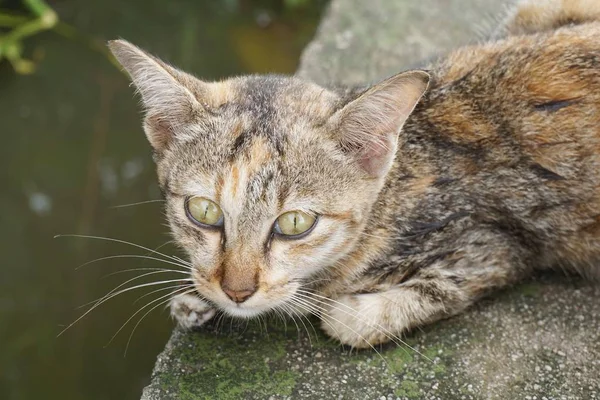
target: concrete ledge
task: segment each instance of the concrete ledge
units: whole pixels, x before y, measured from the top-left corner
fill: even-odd
[[[554,278],[538,283],[528,283],[485,300],[465,314],[430,326],[405,338],[406,342],[425,357],[404,346],[386,346],[373,351],[351,352],[326,338],[319,330],[316,319],[314,332],[308,322],[288,323],[286,328],[280,323],[269,323],[267,328],[256,323],[230,327],[228,320],[217,331],[213,325],[200,332],[186,334],[176,331],[158,359],[151,384],[144,390],[143,399],[280,399],[296,398],[317,399],[530,399],[599,399],[600,393],[600,288],[580,281],[562,282]]]

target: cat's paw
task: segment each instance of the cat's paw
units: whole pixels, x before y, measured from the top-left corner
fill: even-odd
[[[343,344],[356,348],[370,348],[375,345],[384,343],[393,340],[394,336],[385,328],[380,323],[380,313],[377,309],[379,306],[380,301],[372,295],[366,294],[360,294],[358,295],[345,295],[335,299],[326,306],[321,307],[326,310],[321,315],[321,327],[331,337],[338,340]]]
[[[177,295],[172,298],[170,304],[170,311],[172,318],[177,321],[178,326],[186,330],[191,330],[201,326],[215,315],[216,310],[203,300],[192,294],[183,294],[181,295]]]

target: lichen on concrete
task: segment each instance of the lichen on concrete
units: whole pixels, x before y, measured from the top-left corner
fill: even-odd
[[[483,300],[463,314],[407,334],[402,345],[391,344],[366,351],[352,351],[337,344],[323,335],[316,319],[284,323],[274,321],[232,324],[228,321],[218,321],[198,332],[184,333],[176,330],[157,362],[150,385],[144,390],[143,399],[426,399],[465,399],[586,400],[600,399],[600,286],[551,274],[528,282]],[[463,43],[476,41],[479,28],[492,25],[493,18],[503,7],[502,3],[483,0],[453,0],[387,1],[333,0],[316,38],[304,54],[299,75],[323,83],[355,84],[376,80]]]
[[[170,372],[159,376],[156,393],[160,393],[157,398],[206,399],[237,399],[247,397],[251,392],[254,397],[265,398],[272,394],[278,394],[282,396],[289,396],[294,388],[299,373],[284,367],[283,362],[286,352],[284,345],[285,337],[272,325],[270,333],[256,336],[245,335],[232,330],[226,335],[220,335],[208,328],[201,334],[188,334],[176,331],[170,341],[165,352],[158,358],[157,369]],[[251,326],[251,332],[259,326]],[[151,391],[146,389],[148,396]]]

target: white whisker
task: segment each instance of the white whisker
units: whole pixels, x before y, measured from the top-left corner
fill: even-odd
[[[317,341],[318,343],[318,335],[316,331],[314,326],[310,320],[310,319],[308,316],[301,314],[300,313],[299,317],[302,323],[302,319],[304,318],[310,326],[315,336],[315,338]],[[313,347],[311,339],[310,334],[307,329],[307,333],[309,337],[309,341],[312,349],[312,347]]]
[[[167,200],[161,199],[155,199],[157,200],[152,200],[144,201],[133,203],[126,204],[114,206],[110,207],[113,209],[128,207],[134,206],[137,205],[152,203],[160,202],[164,202]]]
[[[310,346],[313,348],[313,346],[310,332],[309,332],[308,328],[304,322],[301,314],[298,314],[299,319],[307,334]],[[294,315],[290,313],[290,316]],[[312,327],[314,332],[314,325],[313,327]],[[314,333],[315,333],[316,336],[316,330]],[[312,326],[312,324],[310,325]],[[298,332],[299,334],[299,331]]]
[[[115,296],[120,293],[115,293],[120,288],[124,286],[129,283],[147,276],[170,272],[172,271],[168,270],[166,271],[154,271],[142,274],[132,278],[120,284],[103,296],[97,299],[84,304],[78,307],[78,309],[86,306],[90,304],[99,302],[110,297],[114,292]],[[191,280],[191,278],[183,278],[175,281],[184,281]],[[135,288],[135,286],[131,288]]]
[[[359,337],[374,350],[387,366],[387,362],[376,348],[371,344],[361,335],[353,329],[345,324],[334,317],[328,315],[329,318],[342,325],[353,332]],[[315,312],[315,306],[298,298],[294,296],[292,300],[299,306],[310,312]],[[337,332],[337,331],[326,319],[322,319],[323,322],[328,324],[333,330]]]
[[[132,316],[128,318],[125,322],[113,335],[109,341],[104,347],[107,347],[122,330],[135,316],[148,307],[156,302],[169,297],[169,301],[175,294],[180,295],[185,295],[194,291],[188,286],[184,286],[179,289],[173,291],[165,295],[160,296],[157,298],[149,302],[136,311]],[[185,292],[179,292],[185,290]]]
[[[178,294],[179,290],[177,290],[164,296],[158,298],[147,304],[134,313],[112,337],[105,347],[109,345],[123,328],[127,325],[129,321],[134,318],[137,314],[150,305],[160,300],[170,296],[171,297],[176,293],[179,295],[185,295],[194,292],[195,288],[179,293]],[[138,321],[134,327],[128,339],[126,347],[124,353],[124,357],[126,356],[131,340],[137,328],[145,317],[154,310],[162,305],[162,304],[167,303],[172,299],[168,298],[161,302],[160,302],[145,313]],[[188,289],[184,287],[183,289]]]
[[[154,290],[138,297],[132,304],[135,304],[142,299],[151,295],[158,292],[167,290],[172,289],[182,288],[184,287],[188,288],[189,287],[193,287],[193,284],[188,284],[184,285],[178,284],[180,285],[174,285]]]
[[[279,309],[275,308],[271,310],[277,317],[281,319],[281,320],[284,325],[284,331],[287,332],[287,321],[285,317],[285,314],[282,314]]]
[[[107,256],[95,259],[84,263],[75,268],[76,271],[86,266],[97,262],[111,259],[128,258],[137,258],[153,260],[163,262],[168,264],[177,266],[189,270],[193,270],[190,266],[168,260],[165,260],[161,258],[154,257],[141,255],[124,254],[126,255],[117,255]]]
[[[174,261],[183,261],[179,258],[174,256],[170,256],[137,244],[123,240],[119,239],[104,237],[87,235],[71,234],[61,234],[53,236],[55,239],[65,237],[84,238],[88,239],[101,240],[113,242],[124,244],[145,250],[155,254],[157,254]]]
[[[118,292],[107,298],[103,299],[99,301],[95,304],[88,310],[86,312],[65,328],[56,336],[59,337],[65,332],[95,309],[107,301],[121,294],[126,292],[144,287],[162,284],[176,282],[181,282],[183,279],[179,279],[175,280],[170,280],[157,282],[153,282],[132,287],[124,289]]]
[[[104,279],[111,276],[112,276],[129,272],[146,271],[162,271],[182,274],[188,276],[190,276],[189,272],[182,271],[165,268],[155,268],[145,267],[143,268],[134,268],[116,271],[105,275],[100,279]]]
[[[282,308],[291,319],[296,327],[297,331],[297,334],[300,335],[301,329],[300,329],[295,317],[299,314],[293,310],[290,306],[286,304],[283,304],[279,307],[283,307]],[[294,304],[293,301],[292,304]]]
[[[161,248],[167,245],[175,242],[175,240],[168,240],[155,248],[152,250],[156,251]],[[173,255],[172,256],[172,257],[184,264],[189,265],[191,268],[192,266],[193,265],[189,262],[177,256]]]

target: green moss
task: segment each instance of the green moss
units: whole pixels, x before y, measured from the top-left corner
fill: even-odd
[[[385,356],[387,363],[388,369],[392,374],[397,374],[403,371],[406,365],[413,363],[414,360],[413,355],[413,350],[403,347],[399,347],[387,353]]]
[[[421,393],[420,392],[418,383],[410,380],[405,380],[401,382],[400,387],[395,390],[394,393],[397,396],[402,397],[406,397],[410,399],[417,399],[421,397]]]
[[[291,395],[299,376],[297,372],[287,370],[285,366],[286,344],[290,341],[283,330],[276,329],[264,335],[251,340],[242,335],[229,336],[225,335],[215,336],[214,332],[209,332],[185,335],[171,356],[173,360],[180,360],[186,371],[178,377],[181,367],[177,365],[170,366],[171,374],[160,376],[162,388],[177,388],[181,399],[237,399],[247,397],[250,393],[256,397],[267,397],[271,395]]]
[[[275,385],[274,392],[283,395],[291,395],[296,383],[297,374],[286,371],[277,371],[273,376],[273,381]]]
[[[439,355],[439,346],[430,346],[423,350],[422,353],[424,356],[432,360]]]
[[[437,375],[441,375],[445,374],[447,370],[446,365],[440,362],[433,365],[432,369],[435,374]]]

